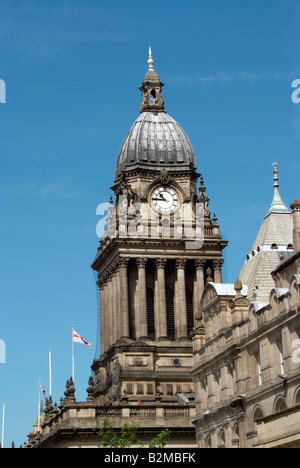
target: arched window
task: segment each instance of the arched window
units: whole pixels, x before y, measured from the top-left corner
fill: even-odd
[[[297,391],[296,389],[294,400],[294,405],[296,406],[300,405],[300,389],[299,387]]]
[[[146,291],[147,299],[147,315],[148,333],[148,337],[153,340],[155,340],[155,324],[154,303],[154,293],[152,289],[148,287],[147,287]]]
[[[274,413],[276,414],[281,412],[287,409],[287,406],[285,401],[283,397],[281,396],[279,396],[276,401],[274,407]]]
[[[150,93],[150,102],[151,104],[155,104],[156,94],[156,93],[155,89],[152,89]]]
[[[253,414],[253,428],[256,433],[257,433],[257,421],[263,418],[264,416],[262,410],[260,406],[258,406],[254,409]]]
[[[193,293],[190,289],[186,289],[186,299],[187,315],[187,319],[188,335],[194,327],[194,316],[193,297]]]
[[[166,303],[167,323],[167,329],[168,337],[171,341],[175,339],[175,327],[174,306],[174,292],[171,288],[167,287],[166,288]]]
[[[253,414],[253,423],[256,424],[256,422],[258,419],[262,419],[264,417],[261,407],[257,406],[254,411]]]

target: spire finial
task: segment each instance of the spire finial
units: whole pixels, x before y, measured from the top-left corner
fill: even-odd
[[[273,164],[274,172],[273,170],[274,178],[274,187],[279,187],[278,171],[277,167],[278,169],[278,164],[279,163],[275,162]]]
[[[140,107],[141,113],[150,111],[157,112],[164,112],[164,100],[161,94],[161,90],[163,86],[158,75],[153,68],[153,64],[152,53],[151,47],[149,47],[148,69],[143,81],[141,89],[139,88],[142,92],[143,99]]]
[[[152,70],[153,70],[153,61],[152,54],[151,45],[149,48],[149,58],[148,60],[149,68],[147,69]]]
[[[290,212],[282,200],[279,192],[279,188],[278,167],[278,163],[274,161],[273,165],[274,171],[273,169],[274,179],[274,195],[272,203],[269,211],[267,215],[267,216],[272,213],[290,213]]]

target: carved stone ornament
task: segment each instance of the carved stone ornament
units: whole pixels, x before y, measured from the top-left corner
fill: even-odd
[[[134,360],[134,365],[137,366],[138,366],[138,367],[143,365],[143,359],[140,357],[136,357]]]
[[[203,299],[203,307],[207,306],[209,304],[214,301],[217,297],[217,293],[216,292],[213,288],[209,288],[204,294]]]
[[[119,398],[120,386],[119,380],[121,371],[119,359],[117,357],[114,362],[114,368],[112,372],[112,396],[113,400],[117,400]]]

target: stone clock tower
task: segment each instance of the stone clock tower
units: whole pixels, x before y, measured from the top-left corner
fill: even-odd
[[[222,251],[227,244],[220,236],[216,216],[211,217],[208,199],[203,179],[197,172],[195,155],[189,139],[178,123],[166,113],[162,93],[163,85],[153,67],[153,62],[150,48],[148,68],[141,87],[142,99],[139,116],[124,140],[117,159],[114,184],[107,222],[107,230],[100,242],[98,254],[91,267],[98,273],[98,284],[100,292],[101,355],[92,365],[95,375],[95,400],[102,406],[138,408],[161,408],[166,421],[174,415],[179,407],[193,407],[193,385],[191,375],[193,364],[192,339],[201,339],[201,317],[198,310],[201,296],[207,281],[222,282]],[[182,425],[191,426],[191,412],[182,412]]]

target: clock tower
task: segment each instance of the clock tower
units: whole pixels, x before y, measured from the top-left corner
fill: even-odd
[[[99,405],[115,407],[127,405],[131,408],[145,407],[151,410],[160,407],[166,425],[179,408],[190,407],[191,411],[182,412],[182,424],[192,429],[191,418],[194,399],[194,386],[192,381],[193,355],[192,340],[204,340],[201,319],[200,300],[205,284],[210,281],[222,282],[222,251],[228,243],[220,237],[216,215],[212,218],[203,178],[197,171],[195,155],[188,137],[179,124],[166,113],[162,90],[163,84],[153,67],[151,48],[149,52],[148,69],[141,86],[142,100],[139,115],[123,142],[117,160],[107,223],[107,229],[100,241],[97,256],[92,265],[98,276],[100,295],[101,355],[92,365],[95,375],[95,398]]]

